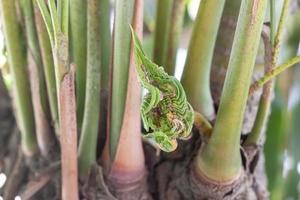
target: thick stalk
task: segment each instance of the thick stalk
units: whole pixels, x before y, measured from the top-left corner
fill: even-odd
[[[58,0],[58,2],[61,2],[61,6],[62,7],[58,8],[60,24],[61,28],[61,31],[66,35],[68,35],[69,27],[69,0]],[[81,9],[80,12],[82,12]],[[84,10],[84,7],[83,8]]]
[[[67,200],[71,199],[78,200],[78,173],[77,164],[78,166],[77,157],[77,121],[76,117],[75,82],[75,66],[70,67],[69,62],[69,54],[67,29],[62,33],[62,28],[59,23],[55,1],[51,0],[48,0],[49,12],[46,8],[45,2],[42,0],[36,0],[39,6],[47,28],[49,36],[52,38],[51,43],[54,61],[56,78],[56,84],[59,103],[58,104],[60,130],[61,161],[62,159],[62,199]],[[49,15],[51,18],[51,23],[49,20]],[[64,9],[68,9],[68,5],[67,7]]]
[[[213,105],[213,102],[210,90],[210,73],[215,43],[222,14],[223,8],[224,8],[225,0],[202,0],[200,4],[198,12],[194,26],[192,36],[191,38],[184,70],[182,78],[182,83],[187,95],[189,101],[192,105],[195,110],[201,113],[206,117],[210,119],[214,117],[215,113]]]
[[[223,12],[220,24],[216,41],[211,69],[210,83],[211,87],[211,91],[213,100],[216,105],[219,105],[220,100],[227,69],[229,61],[233,41],[240,8],[241,0],[232,0],[230,1],[226,1]]]
[[[107,117],[108,109],[108,105],[109,83],[109,71],[111,62],[111,45],[110,18],[110,1],[108,0],[103,0],[101,1],[100,2],[100,12],[101,18],[100,22],[101,32],[101,39],[100,43],[101,49],[101,96],[100,102],[99,133],[99,137],[100,137],[99,141],[103,141],[105,140],[105,135],[107,132],[107,123],[108,115]],[[104,141],[103,143],[100,143],[99,147],[102,151],[104,145]]]
[[[167,58],[167,50],[168,44],[169,38],[168,40],[169,35],[171,18],[172,10],[173,0],[157,0],[156,15],[155,35],[154,36],[154,44],[153,61],[157,64],[163,67]],[[171,73],[171,72],[167,70],[166,69],[167,73]]]
[[[165,71],[170,75],[174,75],[175,71],[176,57],[178,45],[180,37],[180,34],[182,30],[183,22],[185,11],[186,0],[175,0],[173,4],[172,13],[170,19],[170,27],[167,46],[166,59],[164,65]]]
[[[240,141],[240,137],[245,109],[251,80],[257,52],[258,48],[267,4],[267,0],[257,0],[253,1],[247,0],[243,0],[242,2],[231,54],[224,86],[219,109],[212,135],[208,143],[199,154],[196,160],[199,172],[211,179],[217,181],[229,181],[239,176],[241,170]]]
[[[61,146],[62,178],[62,200],[78,200],[78,184],[77,151],[77,133],[76,112],[75,89],[75,78],[74,67],[63,77],[60,87],[61,94],[60,97],[60,132],[61,130],[60,139]]]
[[[4,34],[6,39],[6,45],[8,53],[8,60],[12,75],[14,83],[15,99],[17,115],[20,130],[21,130],[22,143],[22,147],[25,154],[29,156],[35,153],[37,149],[37,143],[35,133],[33,110],[31,101],[31,97],[27,70],[26,67],[26,55],[21,36],[21,32],[20,28],[18,24],[17,16],[15,6],[15,1],[11,0],[1,0],[0,3],[2,21],[4,30]]]
[[[101,27],[99,21],[101,21],[100,8],[101,3],[97,0],[89,0],[87,3],[87,14],[88,12],[87,21],[88,21],[87,28],[87,69],[86,92],[84,114],[79,147],[79,156],[78,160],[79,166],[79,172],[82,177],[87,176],[90,168],[96,161],[96,150],[98,131],[99,121],[100,99],[100,88],[101,66],[101,47],[100,43],[101,35]]]
[[[143,181],[145,176],[145,161],[142,144],[141,133],[140,126],[141,128],[140,119],[141,87],[136,74],[134,57],[133,44],[131,45],[130,62],[130,67],[128,76],[126,106],[125,109],[124,118],[121,131],[120,138],[114,161],[113,161],[109,176],[109,179],[113,185],[117,190],[123,188],[117,188],[121,186],[119,185],[124,185],[128,187],[128,185],[132,185],[132,183],[139,183],[134,187],[141,187],[141,181]],[[142,34],[143,20],[143,0],[135,0],[135,9],[134,16],[132,24],[135,30],[141,38]],[[134,162],[132,162],[132,157],[136,158]],[[134,188],[127,188],[131,190]]]
[[[40,12],[36,4],[35,6],[35,21],[37,29],[37,33],[41,52],[45,78],[47,88],[47,92],[50,109],[52,118],[52,122],[53,122],[56,134],[57,134],[59,129],[58,114],[58,104],[56,88],[55,76],[54,65],[51,47],[50,40]]]
[[[25,21],[26,34],[29,53],[32,54],[34,60],[38,68],[38,82],[40,90],[40,99],[44,113],[47,115],[48,112],[47,97],[46,89],[45,80],[42,61],[39,44],[38,43],[38,39],[35,22],[34,19],[35,18],[34,13],[32,0],[23,0],[21,1],[22,9]]]
[[[60,97],[60,84],[63,79],[64,75],[69,72],[69,48],[68,35],[66,35],[63,31],[62,33],[62,28],[60,24],[58,13],[58,9],[57,8],[54,0],[48,0],[48,8],[43,0],[37,0],[37,2],[44,20],[45,24],[47,28],[51,43],[55,69],[56,85],[58,100]],[[60,105],[58,102],[58,109],[60,113]]]
[[[32,94],[31,92],[34,113],[35,117],[35,122],[37,142],[42,154],[45,156],[47,156],[53,143],[50,132],[50,125],[48,122],[49,116],[49,112],[46,89],[45,80],[43,69],[42,60],[40,52],[40,48],[38,42],[38,38],[35,25],[34,16],[33,5],[31,0],[21,0],[22,9],[25,21],[26,35],[27,43],[28,45],[27,58],[30,80],[29,78]]]
[[[132,20],[133,11],[134,7],[134,0],[122,1],[124,0],[117,0],[116,3],[114,35],[114,39],[113,43],[114,45],[113,50],[112,83],[111,111],[110,116],[111,116],[110,123],[110,157],[113,159],[115,155],[119,140],[121,130],[122,122],[123,124],[125,106],[128,77],[129,66],[130,48],[130,30],[129,25]]]
[[[81,128],[84,110],[86,82],[86,68],[87,46],[87,30],[86,32],[87,24],[87,14],[86,16],[87,3],[86,1],[78,0],[71,0],[70,6],[71,22],[70,21],[71,29],[71,38],[72,54],[73,60],[76,66],[76,88],[77,110],[77,115],[78,125],[79,131]]]
[[[64,34],[61,29],[57,12],[57,8],[54,0],[48,0],[48,9],[46,3],[42,0],[36,0],[39,7],[46,26],[51,43],[53,57],[54,61],[55,75],[57,95],[57,99],[59,100],[60,96],[60,84],[63,79],[64,75],[69,72],[69,48],[68,35]],[[60,113],[60,105],[58,101],[58,110]]]
[[[111,44],[110,23],[110,4],[109,0],[104,0],[100,1],[100,14],[101,18],[100,22],[101,32],[101,59],[101,85],[101,89],[104,90],[108,90],[108,79],[110,60],[111,48]]]
[[[70,68],[69,63],[69,42],[68,35],[64,34],[62,31],[62,27],[60,27],[59,19],[58,17],[57,8],[54,1],[52,0],[48,0],[48,4],[50,13],[54,36],[54,42],[52,45],[52,50],[55,68],[56,84],[58,99],[62,98],[61,97],[61,83],[63,80],[65,75],[69,72]],[[60,103],[58,103],[58,106],[59,116],[61,116],[61,112]]]
[[[46,4],[45,1],[41,0],[36,0],[36,2],[40,10],[42,16],[44,20],[45,25],[48,32],[51,44],[52,46],[54,43],[54,31],[52,26],[51,17]]]

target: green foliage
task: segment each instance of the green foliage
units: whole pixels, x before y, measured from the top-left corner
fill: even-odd
[[[153,130],[144,137],[155,139],[154,140],[162,150],[169,152],[175,150],[177,146],[177,142],[176,139],[185,139],[190,135],[194,119],[194,115],[192,107],[187,101],[184,89],[178,80],[174,77],[167,74],[162,67],[160,67],[147,58],[143,50],[140,41],[132,29],[132,34],[136,59],[136,68],[140,81],[144,88],[148,90],[148,91],[143,100],[141,108],[141,114],[145,129],[148,131]]]

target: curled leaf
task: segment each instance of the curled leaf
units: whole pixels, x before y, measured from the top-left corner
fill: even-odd
[[[177,147],[177,143],[176,139],[187,139],[190,135],[194,120],[194,113],[193,109],[187,100],[185,92],[180,82],[174,77],[167,74],[162,67],[160,67],[154,63],[145,55],[140,42],[137,36],[132,29],[132,36],[134,43],[134,50],[137,64],[136,68],[141,84],[148,92],[143,99],[141,107],[141,114],[145,129],[150,132],[144,137],[153,139],[163,151],[169,152],[174,151]]]

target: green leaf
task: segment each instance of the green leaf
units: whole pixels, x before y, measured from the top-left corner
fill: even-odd
[[[143,99],[141,107],[141,114],[145,129],[150,132],[145,137],[153,139],[162,150],[168,152],[173,151],[177,148],[177,143],[176,139],[185,139],[190,135],[194,120],[194,112],[186,97],[185,92],[180,82],[174,77],[167,74],[162,67],[160,67],[151,61],[145,54],[142,48],[142,45],[134,31],[131,29],[133,38],[136,61],[136,70],[142,85],[148,92]]]

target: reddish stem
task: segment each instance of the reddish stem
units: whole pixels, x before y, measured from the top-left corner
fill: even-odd
[[[144,177],[145,173],[144,155],[143,151],[141,135],[140,112],[141,86],[138,81],[136,72],[135,67],[134,54],[132,49],[130,56],[130,65],[128,79],[128,87],[126,100],[126,104],[121,132],[118,147],[116,153],[115,159],[112,164],[111,169],[109,176],[109,179],[114,182],[133,182],[140,179]],[[141,39],[142,34],[143,4],[143,0],[135,0],[135,12],[132,25]],[[133,46],[130,47],[133,49]]]
[[[29,70],[29,71],[31,91],[33,106],[35,124],[36,128],[36,135],[38,144],[41,154],[45,157],[47,157],[51,149],[52,144],[53,145],[54,141],[51,135],[51,131],[49,123],[46,115],[43,109],[41,100],[40,95],[40,84],[38,72],[38,67],[35,62],[33,57],[32,56],[29,52],[27,57]]]
[[[72,68],[71,71],[66,74],[65,75],[60,85],[60,132],[61,152],[62,174],[62,200],[78,200],[78,179],[77,156],[77,134],[76,111],[75,90],[74,75],[74,71]]]

